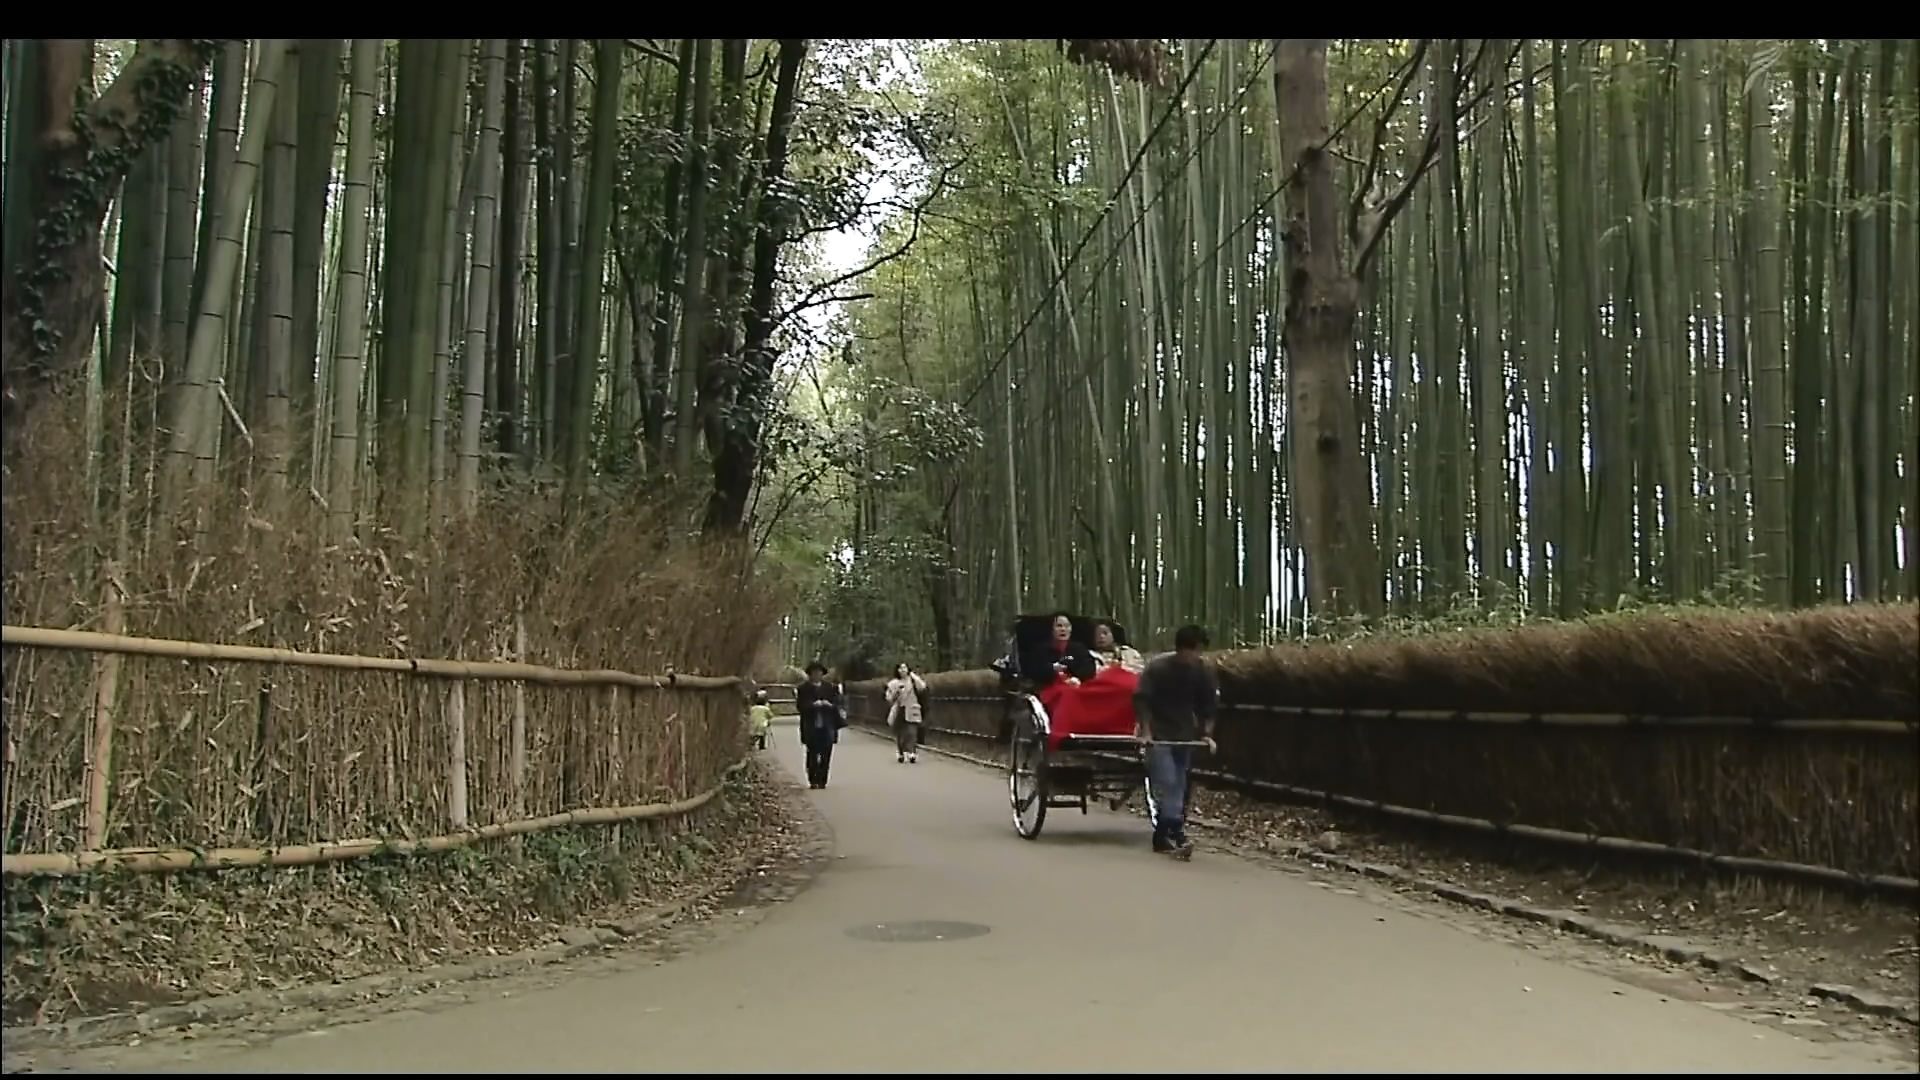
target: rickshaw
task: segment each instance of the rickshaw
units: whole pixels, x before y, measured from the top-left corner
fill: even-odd
[[[1048,681],[1046,672],[1032,670],[1044,659],[1046,644],[1052,635],[1053,613],[1017,616],[1005,655],[991,666],[999,673],[1005,704],[998,737],[1009,748],[1008,767],[1009,795],[1015,832],[1032,841],[1042,833],[1048,808],[1079,809],[1084,816],[1095,799],[1118,811],[1146,780],[1143,746],[1135,736],[1130,700],[1120,707],[1110,700],[1095,714],[1076,709],[1064,718],[1054,716],[1042,701],[1039,684]],[[1070,615],[1071,639],[1091,649],[1095,625],[1110,626],[1117,646],[1129,644],[1124,626],[1112,619]]]

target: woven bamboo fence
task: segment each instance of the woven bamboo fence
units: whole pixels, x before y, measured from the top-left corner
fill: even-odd
[[[704,805],[746,753],[739,678],[570,669],[524,664],[525,628],[516,627],[513,660],[490,661],[372,657],[6,626],[5,649],[4,874],[63,875],[106,869],[141,871],[305,865],[384,853],[433,852],[544,829],[680,816]]]

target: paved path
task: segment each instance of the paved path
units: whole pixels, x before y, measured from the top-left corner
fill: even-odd
[[[913,767],[895,764],[890,745],[851,731],[837,753],[832,787],[808,793],[833,825],[838,856],[817,883],[753,928],[668,963],[579,978],[536,992],[313,1032],[194,1063],[193,1072],[700,1072],[1677,1071],[1900,1071],[1863,1044],[1812,1042],[1472,934],[1455,925],[1206,850],[1185,866],[1149,854],[1139,821],[1102,812],[1085,818],[1057,810],[1040,842],[1023,842],[1011,832],[1001,778],[930,754]],[[942,919],[990,927],[973,938],[912,943],[859,940],[850,929]],[[779,729],[777,755],[793,773],[801,763],[791,728]]]

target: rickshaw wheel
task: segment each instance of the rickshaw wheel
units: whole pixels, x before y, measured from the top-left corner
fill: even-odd
[[[1033,840],[1039,836],[1044,825],[1047,809],[1047,749],[1045,737],[1040,731],[1029,705],[1014,718],[1009,757],[1009,791],[1014,827],[1022,838]]]

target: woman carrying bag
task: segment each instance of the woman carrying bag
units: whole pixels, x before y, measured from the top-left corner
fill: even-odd
[[[923,696],[927,691],[927,684],[906,662],[897,664],[895,676],[887,685],[886,694],[889,709],[887,721],[896,738],[897,761],[904,763],[917,763],[917,750],[923,718]]]

